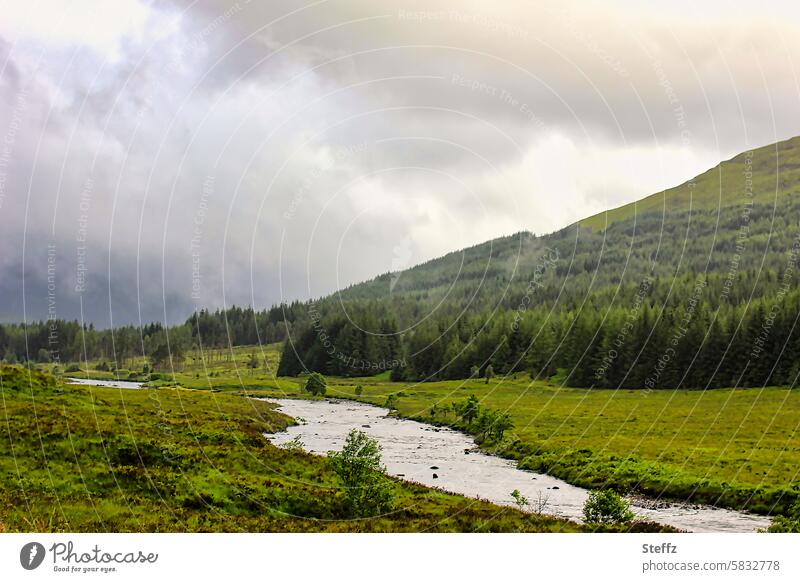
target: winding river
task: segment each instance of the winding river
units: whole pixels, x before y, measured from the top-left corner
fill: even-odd
[[[351,401],[329,400],[263,399],[279,404],[279,410],[301,422],[281,433],[265,435],[275,444],[280,445],[299,437],[305,449],[319,455],[341,448],[349,431],[355,427],[380,442],[384,462],[390,475],[468,496],[506,505],[514,505],[509,492],[518,489],[534,506],[546,502],[542,512],[580,521],[588,491],[550,476],[517,469],[515,462],[483,453],[477,449],[471,437],[453,430],[388,416],[387,409]],[[634,502],[631,509],[643,519],[662,523],[693,532],[752,532],[769,526],[770,518],[729,510],[703,506],[658,502]]]
[[[297,419],[299,423],[280,433],[265,435],[275,444],[280,445],[299,437],[305,449],[319,455],[341,448],[349,431],[354,428],[362,430],[381,444],[383,459],[389,474],[411,481],[503,505],[514,505],[509,492],[516,489],[530,501],[532,507],[541,506],[542,512],[579,521],[588,491],[551,476],[517,469],[515,462],[487,454],[477,449],[471,437],[459,432],[410,420],[387,416],[388,409],[346,400],[264,399],[279,405],[279,410]],[[632,508],[639,517],[694,532],[751,532],[768,527],[771,521],[768,517],[712,507],[654,501],[640,502],[633,501]],[[69,383],[127,389],[138,389],[144,386],[138,382],[68,378]]]

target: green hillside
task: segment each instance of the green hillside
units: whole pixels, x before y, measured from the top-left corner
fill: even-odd
[[[800,136],[756,149],[751,152],[743,152],[696,177],[678,186],[653,194],[635,202],[583,219],[579,223],[582,227],[601,230],[616,222],[651,212],[670,214],[685,212],[691,209],[713,209],[743,204],[749,197],[748,189],[752,187],[752,197],[758,204],[771,204],[779,198],[797,190],[800,179]],[[745,174],[748,170],[752,172],[752,186],[745,183]]]
[[[794,385],[800,372],[800,353],[797,321],[800,302],[800,171],[800,137],[742,154],[678,187],[542,236],[522,232],[483,243],[396,273],[388,273],[315,301],[283,304],[261,312],[237,307],[213,313],[203,310],[169,330],[157,325],[117,329],[114,334],[83,329],[76,321],[0,327],[0,348],[7,361],[47,360],[49,325],[57,325],[61,360],[114,358],[117,368],[129,368],[135,355],[145,355],[158,370],[170,370],[202,347],[218,359],[232,346],[286,342],[276,369],[279,376],[292,376],[312,370],[339,376],[390,373],[395,381],[432,381],[521,372],[576,387],[651,388]]]
[[[544,236],[520,233],[456,252],[399,273],[389,273],[316,302],[283,309],[292,329],[278,372],[289,376],[310,369],[338,375],[357,375],[393,367],[393,379],[423,381],[468,377],[472,374],[529,372],[535,378],[559,377],[566,385],[634,388],[793,384],[799,371],[795,322],[799,304],[797,258],[800,247],[800,161],[797,138],[739,155],[679,187]]]

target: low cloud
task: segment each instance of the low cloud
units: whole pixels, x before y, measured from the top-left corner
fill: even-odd
[[[45,8],[5,11],[0,28],[0,289],[2,320],[38,319],[48,315],[48,244],[56,248],[56,308],[58,317],[83,317],[102,325],[152,320],[182,321],[196,306],[256,305],[320,296],[366,278],[518,230],[551,232],[580,218],[679,183],[740,151],[800,133],[796,117],[798,41],[785,11],[749,13],[746,5],[679,3],[655,10],[637,3],[517,3],[405,2],[178,2],[150,5],[130,0],[117,12],[87,0],[68,9],[59,2]]]

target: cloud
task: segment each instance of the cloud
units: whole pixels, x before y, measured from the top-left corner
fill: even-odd
[[[800,133],[796,117],[798,41],[783,10],[750,12],[744,3],[676,3],[656,9],[633,2],[599,3],[397,2],[187,2],[147,4],[129,0],[113,8],[87,0],[69,6],[42,4],[38,10],[10,2],[0,27],[0,210],[0,319],[46,317],[48,244],[57,251],[57,316],[89,318],[101,325],[162,319],[182,321],[194,307],[252,303],[257,307],[321,295],[372,276],[489,239],[524,229],[548,233],[580,218],[679,183],[742,150]]]

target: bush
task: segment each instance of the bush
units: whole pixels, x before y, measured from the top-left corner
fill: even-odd
[[[313,371],[308,378],[304,388],[308,392],[315,396],[324,396],[326,392],[327,384],[325,377],[321,374]]]
[[[402,367],[397,366],[392,369],[389,377],[391,382],[401,382],[407,379],[406,373]]]
[[[385,469],[381,464],[381,449],[378,443],[360,431],[353,429],[349,433],[344,446],[340,452],[330,452],[328,456],[331,466],[342,482],[345,488],[344,492],[347,506],[351,515],[355,517],[373,516],[391,508],[393,503],[393,486],[385,475]]]
[[[80,372],[81,370],[79,365],[74,363],[68,365],[65,371],[67,373],[73,373]]]
[[[584,520],[588,523],[593,524],[626,524],[631,522],[635,516],[630,509],[630,503],[622,498],[618,493],[610,489],[591,492],[583,507]]]
[[[363,386],[359,384],[355,388],[355,395],[357,396],[361,396],[363,393]]]
[[[797,502],[789,511],[789,516],[779,516],[775,517],[772,524],[767,531],[775,533],[800,533],[800,502]]]

